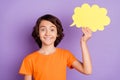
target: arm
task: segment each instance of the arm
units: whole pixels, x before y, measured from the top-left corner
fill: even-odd
[[[25,75],[24,78],[24,80],[32,80],[32,76],[30,75]]]
[[[79,71],[80,72],[84,74],[91,74],[92,72],[92,65],[89,52],[87,44],[88,39],[92,36],[92,31],[90,29],[86,28],[82,28],[83,35],[80,42],[82,44],[80,44],[82,52],[82,61],[84,62],[81,62],[77,60],[73,62],[72,67]]]

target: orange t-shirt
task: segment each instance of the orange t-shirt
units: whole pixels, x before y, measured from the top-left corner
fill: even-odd
[[[22,63],[19,73],[21,74],[28,75],[32,75],[34,78],[34,80],[66,80],[66,67],[69,66],[67,67],[71,68],[71,65],[76,59],[71,53],[70,51],[58,48],[57,48],[55,52],[49,55],[45,55],[41,54],[37,51],[34,52],[25,57]]]

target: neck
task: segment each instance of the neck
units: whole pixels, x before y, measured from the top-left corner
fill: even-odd
[[[40,53],[47,55],[48,54],[49,54],[53,53],[56,49],[53,45],[49,46],[42,46],[40,50],[39,49]]]

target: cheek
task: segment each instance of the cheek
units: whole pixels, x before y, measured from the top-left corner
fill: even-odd
[[[41,39],[43,36],[45,34],[39,31],[39,38]]]
[[[54,33],[54,36],[57,37],[59,35],[56,33]]]
[[[39,33],[40,38],[41,38],[45,35],[43,33]]]
[[[45,34],[45,31],[40,31],[39,29],[39,35],[41,35]]]
[[[58,36],[57,29],[55,33],[56,37]]]

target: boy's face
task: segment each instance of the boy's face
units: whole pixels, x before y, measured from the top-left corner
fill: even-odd
[[[54,46],[54,43],[56,39],[57,35],[57,29],[55,25],[49,21],[45,20],[42,20],[39,26],[39,34],[41,42],[42,42],[42,46],[45,45],[47,46],[52,45]]]

